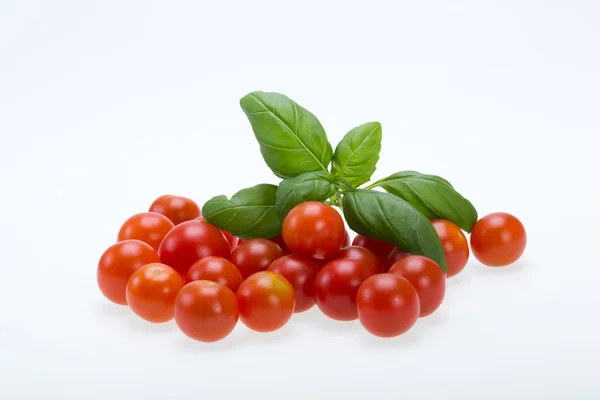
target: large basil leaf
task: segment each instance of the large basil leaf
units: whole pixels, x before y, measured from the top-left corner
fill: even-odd
[[[380,122],[369,122],[354,128],[348,132],[336,147],[332,160],[332,175],[344,178],[354,188],[355,188],[368,181],[376,169],[376,165],[379,159],[379,154],[381,149],[382,133],[382,128]]]
[[[343,199],[343,210],[345,218],[350,228],[359,234],[395,244],[399,248],[411,254],[422,255],[432,259],[446,272],[447,268],[444,251],[439,237],[435,229],[429,220],[404,200],[391,194],[370,190],[358,190],[346,193]]]
[[[281,222],[275,209],[277,186],[269,184],[260,184],[252,187],[240,190],[229,199],[223,195],[214,197],[204,204],[202,210],[203,218],[210,223],[239,237],[247,240],[254,238],[271,238],[277,236],[281,233]]]
[[[317,201],[322,202],[335,194],[337,190],[336,186],[333,182],[333,177],[327,173],[321,172],[308,172],[295,177],[286,179],[281,182],[277,191],[277,201],[276,205],[282,221],[292,208],[301,203],[308,201]]]
[[[262,155],[269,168],[280,178],[286,178],[293,177],[305,172],[316,171],[326,172],[332,156],[332,147],[328,140],[323,127],[317,118],[311,113],[286,96],[278,93],[256,91],[244,96],[240,101],[240,105],[250,122],[256,138],[259,142]]]
[[[439,176],[422,174],[415,171],[403,171],[394,174],[375,183],[375,185],[405,200],[430,219],[445,219],[451,221],[465,231],[470,232],[478,217],[477,211],[471,202],[465,198],[452,187],[449,182]]]

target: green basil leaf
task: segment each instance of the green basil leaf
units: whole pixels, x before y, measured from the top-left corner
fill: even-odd
[[[203,218],[210,223],[237,236],[246,240],[254,238],[270,238],[278,236],[281,232],[282,225],[276,210],[276,198],[277,186],[269,184],[260,184],[252,187],[240,190],[229,199],[223,195],[214,197],[205,203],[202,209]]]
[[[331,160],[332,154],[332,147],[327,138],[324,128],[315,116],[283,94],[256,91],[244,96],[240,101],[240,105],[250,122],[256,138],[260,145],[261,153],[265,161],[274,174],[281,178],[293,177],[305,172],[318,171],[328,172],[327,168]]]
[[[350,183],[353,189],[368,181],[376,169],[376,165],[379,159],[379,154],[381,149],[382,133],[382,128],[380,122],[369,122],[354,128],[348,132],[336,147],[332,160],[332,174],[343,178]]]
[[[308,201],[317,201],[322,202],[326,200],[337,192],[337,186],[332,182],[333,178],[330,174],[322,172],[308,172],[292,178],[285,179],[281,182],[277,191],[277,200],[276,205],[282,221],[292,208],[301,203]]]
[[[389,193],[393,194],[405,200],[430,219],[445,219],[454,223],[466,232],[470,232],[478,217],[477,211],[471,202],[465,198],[452,187],[449,182],[439,176],[422,174],[415,171],[403,171],[394,174],[375,183]]]
[[[444,251],[439,236],[430,221],[408,203],[399,197],[386,193],[370,190],[356,190],[345,194],[343,201],[343,213],[350,228],[359,234],[394,244],[408,253],[425,256],[433,260],[446,272],[447,268]]]

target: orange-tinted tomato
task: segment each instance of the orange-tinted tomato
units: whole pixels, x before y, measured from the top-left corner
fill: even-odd
[[[156,212],[164,215],[170,219],[175,225],[192,220],[200,216],[201,216],[201,211],[197,203],[190,199],[185,197],[172,195],[164,195],[157,198],[151,205],[149,209],[150,212]]]
[[[237,292],[237,296],[240,316],[240,320],[249,328],[255,331],[262,332],[268,332],[276,330],[285,325],[289,320],[293,313],[295,305],[295,297],[294,290],[290,282],[282,276],[272,271],[262,271],[252,275],[243,282]]]
[[[235,294],[228,287],[211,281],[200,280],[186,284],[180,291],[175,302],[174,316],[176,323],[181,331],[190,338],[203,342],[213,342],[223,339],[233,331],[237,323],[239,315],[237,299]]]
[[[148,244],[138,240],[125,240],[112,245],[102,254],[97,267],[97,283],[102,294],[109,300],[117,304],[123,305],[127,305],[126,294],[126,289],[127,283],[131,275],[139,268],[147,264],[159,262],[159,257],[155,250]]]
[[[467,263],[470,255],[468,241],[461,229],[451,221],[438,219],[438,220],[431,221],[440,238],[444,251],[448,268],[446,274],[448,278],[456,275],[463,270]]]
[[[373,335],[386,338],[398,336],[409,330],[417,321],[419,314],[419,300],[417,291],[407,279],[393,274],[384,273],[370,276],[361,285],[357,294],[357,304],[359,320],[364,328]]]
[[[185,284],[178,272],[166,265],[159,263],[152,263],[144,266],[135,271],[131,276],[127,284],[126,293],[127,301],[129,306],[135,314],[150,322],[157,323],[164,323],[174,318],[174,312],[175,300],[179,292]]]
[[[420,306],[420,317],[428,316],[438,309],[444,299],[446,287],[446,276],[438,264],[432,260],[426,257],[418,255],[411,255],[398,261],[390,268],[389,273],[404,277],[414,286],[418,293]]]
[[[126,220],[119,230],[118,237],[118,241],[133,239],[140,240],[150,245],[153,249],[158,250],[160,244],[166,235],[175,225],[165,216],[161,214],[153,212],[144,212],[134,215]]]
[[[525,250],[527,242],[527,238],[526,231],[521,221],[511,214],[500,212],[496,212],[488,215],[480,219],[473,227],[470,237],[471,248],[475,257],[483,264],[489,266],[505,266],[513,263],[521,257]]]
[[[213,256],[209,256],[196,261],[189,269],[186,275],[186,283],[194,281],[203,280],[216,282],[229,288],[235,293],[243,281],[242,275],[236,266],[232,263],[224,258]]]

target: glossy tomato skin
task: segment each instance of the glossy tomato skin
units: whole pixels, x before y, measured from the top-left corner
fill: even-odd
[[[189,221],[201,216],[201,211],[197,203],[190,199],[185,197],[172,195],[163,195],[154,200],[149,209],[150,212],[156,212],[164,215],[172,221],[174,225],[178,225],[184,222]]]
[[[138,240],[124,240],[110,246],[102,255],[97,266],[97,283],[100,290],[107,299],[119,305],[127,305],[126,294],[126,289],[127,283],[131,275],[139,268],[147,264],[159,262],[159,257],[155,250],[148,244]]]
[[[357,294],[357,304],[359,319],[362,325],[367,331],[376,336],[386,338],[398,336],[409,330],[417,322],[420,307],[417,291],[407,279],[393,274],[385,273],[371,276],[362,283]]]
[[[218,283],[227,287],[235,293],[243,281],[242,275],[237,267],[232,263],[230,261],[220,257],[212,256],[208,256],[197,261],[190,267],[186,275],[185,280],[186,283],[199,280],[212,281]]]
[[[420,309],[419,317],[424,317],[430,315],[439,308],[445,296],[446,286],[446,276],[438,264],[434,261],[426,257],[418,255],[411,255],[398,261],[390,268],[389,273],[401,276],[408,280],[417,291],[419,299]]]
[[[223,235],[227,241],[230,247],[230,251],[232,251],[237,247],[240,242],[240,239],[229,232],[221,229],[221,231]],[[193,220],[197,220],[204,221],[203,215],[198,217]]]
[[[229,335],[236,326],[239,316],[238,305],[236,295],[228,287],[212,281],[199,280],[187,284],[181,289],[175,301],[174,316],[176,324],[185,335],[195,340],[208,343],[218,341]]]
[[[160,263],[154,263],[145,265],[134,272],[127,283],[126,294],[128,304],[132,311],[143,319],[155,323],[161,323],[169,321],[174,317],[175,300],[179,292],[184,287],[184,282],[180,275],[175,270],[168,266]]]
[[[295,306],[295,297],[294,290],[290,282],[282,276],[272,271],[262,271],[254,274],[245,280],[237,291],[237,297],[240,315],[240,320],[250,329],[260,332],[269,332],[277,330],[286,324],[292,316]]]
[[[290,211],[284,220],[283,225],[283,237],[287,245],[291,251],[302,256],[311,257],[319,259],[328,259],[335,255],[341,248],[344,241],[345,231],[344,223],[342,217],[333,207],[319,202],[310,201],[299,204]]]
[[[347,259],[337,259],[326,264],[317,274],[315,278],[314,287],[316,303],[319,309],[327,316],[335,320],[344,321],[349,321],[356,320],[358,316],[356,297],[359,287],[363,281],[372,275],[372,270],[363,262],[359,260]]]
[[[133,239],[140,240],[148,244],[157,251],[162,241],[166,235],[175,225],[165,216],[161,214],[153,212],[142,212],[134,215],[126,220],[119,230],[118,237],[118,241]]]
[[[270,239],[272,241],[278,245],[284,253],[285,255],[289,254],[293,253],[292,252],[288,247],[285,242],[282,235],[277,236],[277,237]]]
[[[385,264],[390,254],[394,248],[394,244],[385,242],[374,238],[368,238],[362,235],[357,235],[352,242],[353,246],[358,246],[366,248],[374,254],[381,262]]]
[[[293,286],[295,297],[295,304],[294,313],[300,313],[308,310],[315,305],[314,286],[314,280],[319,268],[311,259],[293,254],[289,254],[279,258],[272,262],[267,270],[279,274],[288,280]]]
[[[280,247],[271,240],[257,238],[248,240],[236,248],[231,255],[231,261],[240,271],[244,279],[257,272],[265,271],[271,263],[285,254]]]
[[[158,251],[161,262],[172,267],[176,270],[184,277],[190,266],[199,259],[210,256],[214,256],[221,257],[226,259],[230,259],[230,248],[227,241],[218,228],[206,222],[198,220],[192,220],[180,224],[176,226],[166,235],[161,244]]]
[[[391,267],[398,261],[406,257],[410,256],[410,253],[405,252],[402,250],[396,247],[395,247],[389,255],[385,265],[385,272],[388,272]]]
[[[349,234],[347,230],[345,230],[345,232],[344,241],[342,245],[342,249],[343,249],[350,246],[351,244],[351,239]]]
[[[484,265],[498,267],[505,266],[513,263],[521,257],[525,250],[527,243],[527,237],[525,228],[521,221],[513,215],[505,212],[496,212],[488,215],[480,219],[473,227],[470,237],[471,248],[475,257]]]
[[[382,273],[384,269],[384,265],[372,252],[365,248],[360,246],[349,246],[339,251],[334,257],[334,259],[342,259],[344,258],[358,260],[364,263],[373,272],[371,274]]]
[[[454,276],[461,272],[467,264],[470,253],[467,238],[459,227],[453,223],[447,220],[439,220],[433,220],[432,223],[440,238],[444,251],[448,268],[446,274],[447,278]]]

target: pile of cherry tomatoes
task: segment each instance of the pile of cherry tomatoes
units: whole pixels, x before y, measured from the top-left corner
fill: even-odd
[[[102,254],[97,269],[97,282],[102,294],[113,303],[129,306],[136,315],[152,323],[163,323],[174,319],[180,330],[190,338],[204,342],[213,342],[224,338],[232,332],[239,320],[250,329],[261,332],[275,331],[286,324],[294,313],[304,312],[315,306],[328,317],[341,321],[359,320],[368,332],[381,337],[395,337],[409,330],[420,317],[425,317],[436,311],[444,299],[447,279],[461,272],[467,263],[471,252],[485,266],[507,266],[522,257],[527,241],[524,227],[516,217],[506,213],[494,213],[481,218],[470,233],[470,247],[466,236],[454,223],[444,220],[432,220],[443,246],[448,266],[447,274],[431,259],[406,253],[392,244],[358,235],[352,241],[339,212],[331,206],[317,202],[306,202],[295,207],[283,221],[282,236],[272,239],[252,239],[245,241],[223,231],[203,220],[200,209],[194,201],[181,196],[165,195],[155,200],[147,212],[136,214],[125,221],[118,233],[118,240]]]

